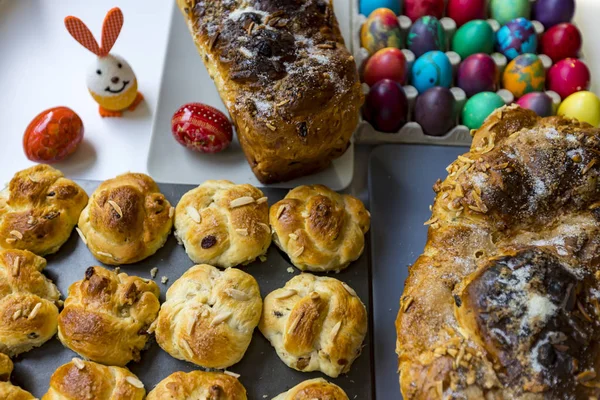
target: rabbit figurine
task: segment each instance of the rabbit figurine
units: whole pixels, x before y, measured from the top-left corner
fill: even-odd
[[[137,82],[136,77],[131,67],[122,57],[109,53],[120,33],[123,23],[123,15],[120,9],[116,7],[108,12],[103,22],[101,42],[100,47],[88,28],[79,18],[72,16],[67,16],[64,21],[67,29],[71,36],[91,52],[98,56],[95,63],[91,66],[87,76],[87,86],[91,95],[99,105],[99,112],[102,117],[120,117],[125,109],[133,111],[143,99],[142,94],[137,91]]]

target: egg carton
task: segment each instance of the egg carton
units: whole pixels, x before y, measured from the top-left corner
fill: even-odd
[[[434,136],[426,135],[420,125],[412,120],[414,104],[418,93],[413,86],[407,85],[404,89],[409,102],[408,121],[397,133],[387,133],[378,131],[367,121],[360,117],[360,121],[354,136],[355,143],[365,144],[404,143],[458,146],[470,145],[472,136],[468,127],[460,123],[460,115],[467,98],[463,90],[455,86],[451,88],[456,101],[456,108],[455,112],[457,125],[443,136]],[[365,62],[369,57],[368,51],[361,46],[360,34],[362,26],[368,17],[359,13],[359,0],[352,0],[351,5],[351,50],[362,75]],[[499,81],[508,63],[507,59],[503,54],[496,52],[491,54],[497,66],[499,72],[496,84],[497,92],[507,105],[515,101],[514,96],[509,91],[502,89]],[[439,20],[446,34],[446,49],[449,49],[452,38],[457,29],[457,24],[453,19],[446,17]],[[398,20],[404,41],[412,25],[412,21],[406,15],[399,15]],[[445,51],[453,68],[453,85],[457,70],[462,59],[455,51]],[[402,49],[407,62],[406,74],[409,75],[416,57],[409,49]],[[552,60],[546,54],[537,54],[547,72],[552,65]],[[544,27],[539,21],[531,20],[539,38],[544,32]],[[556,92],[546,91],[557,108],[560,103],[560,97]],[[493,19],[486,19],[495,33],[502,27],[499,22]],[[363,83],[363,92],[368,95],[369,87]],[[406,47],[404,42],[401,47]],[[535,0],[530,0],[533,4]]]

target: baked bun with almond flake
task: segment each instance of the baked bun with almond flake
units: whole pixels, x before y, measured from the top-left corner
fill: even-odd
[[[258,284],[252,276],[238,269],[230,268],[223,271],[206,264],[192,267],[171,285],[166,295],[166,300],[162,305],[155,327],[156,340],[160,347],[175,358],[193,363],[206,368],[224,369],[240,361],[248,348],[255,328],[258,324],[262,310],[262,301]]]
[[[16,173],[6,189],[0,191],[0,249],[22,249],[30,251],[41,256],[57,252],[70,236],[72,231],[76,224],[80,214],[88,200],[88,196],[82,188],[72,181],[65,178],[61,172],[47,165],[37,165]]]
[[[160,191],[154,180],[147,175],[139,173],[127,173],[101,183],[91,196],[88,204],[81,214],[78,225],[83,239],[96,259],[105,264],[114,265],[131,264],[142,260],[152,255],[165,244],[171,229],[174,210],[166,198]]]
[[[261,191],[249,184],[237,185],[227,180],[209,180],[183,195],[176,208],[175,217],[175,235],[184,246],[189,257],[196,263],[204,263],[224,268],[247,264],[266,253],[271,243],[267,199]]]
[[[158,286],[155,282],[122,273],[117,274],[104,268],[96,266],[86,269],[85,278],[72,284],[62,310],[58,318],[58,337],[64,345],[87,359],[108,365],[123,366],[132,360],[139,361],[141,352],[145,347],[149,338],[148,330],[156,318],[160,307]]]
[[[7,400],[30,400],[35,399],[30,393],[18,387],[13,385],[9,380],[13,369],[13,363],[7,355],[0,353],[0,399]]]
[[[146,400],[194,400],[198,399],[219,400],[247,400],[245,387],[233,376],[224,373],[216,372],[193,371],[188,373],[180,372],[176,372],[170,375],[157,384],[155,388],[148,394]]]
[[[287,254],[294,265],[300,270],[317,272],[330,271],[338,272],[360,257],[364,249],[364,235],[369,230],[370,216],[361,201],[351,195],[341,195],[322,185],[300,186],[290,191],[285,197],[270,208],[270,223],[274,233],[273,239],[277,246]]]
[[[319,277],[305,273],[292,278],[285,286],[270,293],[265,299],[259,329],[270,342],[283,362],[291,368],[304,372],[319,371],[333,378],[349,371],[354,360],[360,355],[368,324],[366,308],[353,289],[345,283],[331,277]]]
[[[331,400],[349,400],[345,392],[340,387],[321,378],[317,378],[315,379],[307,380],[295,386],[286,392],[282,393],[274,398],[272,400],[312,400],[316,399]]]
[[[25,250],[0,250],[0,353],[5,353],[10,356],[14,356],[42,345],[56,334],[57,328],[58,307],[61,295],[57,287],[41,272],[46,266],[46,259]]]
[[[146,393],[143,383],[131,372],[127,368],[103,365],[73,357],[71,362],[65,364],[56,369],[51,378],[48,391],[41,400],[88,400],[92,399],[101,400],[143,400]]]

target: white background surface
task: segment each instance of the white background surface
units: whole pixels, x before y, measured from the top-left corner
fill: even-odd
[[[70,107],[80,115],[85,125],[85,138],[81,148],[70,158],[55,165],[72,178],[105,179],[128,170],[145,172],[153,116],[156,106],[165,51],[172,0],[95,0],[91,1],[73,0],[0,0],[0,185],[10,179],[15,172],[32,164],[25,157],[21,144],[23,132],[32,118],[44,109],[61,105]],[[125,18],[123,30],[113,49],[114,53],[124,56],[136,72],[140,90],[147,99],[136,111],[121,119],[103,119],[99,117],[96,104],[85,89],[85,73],[94,56],[71,38],[64,28],[63,19],[68,14],[79,16],[99,39],[104,14],[115,4],[122,8]],[[600,79],[600,0],[577,0],[577,10],[575,20],[583,33],[585,58],[592,72],[593,90],[598,91]]]

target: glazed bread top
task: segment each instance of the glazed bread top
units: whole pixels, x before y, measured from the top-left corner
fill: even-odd
[[[56,252],[69,237],[88,199],[87,195],[83,189],[71,180],[65,178],[61,172],[47,165],[36,165],[36,166],[17,172],[11,180],[7,188],[0,192],[0,249],[25,249],[41,256]]]
[[[321,378],[317,378],[315,379],[307,380],[297,385],[286,392],[282,393],[274,398],[273,400],[312,400],[316,399],[331,400],[348,400],[348,397],[342,389],[336,385],[328,382]]]
[[[425,250],[410,270],[402,298],[397,323],[401,389],[405,399],[445,399],[449,394],[470,398],[520,399],[568,399],[598,396],[600,384],[596,374],[600,353],[598,348],[600,305],[600,196],[599,187],[600,129],[562,117],[538,118],[533,112],[514,106],[495,111],[475,134],[471,149],[448,167],[448,177],[434,185],[436,196]]]
[[[188,373],[180,372],[176,372],[170,375],[157,384],[155,388],[148,394],[147,400],[194,400],[198,399],[219,400],[247,400],[246,391],[242,384],[233,376],[218,372],[193,371]]]

